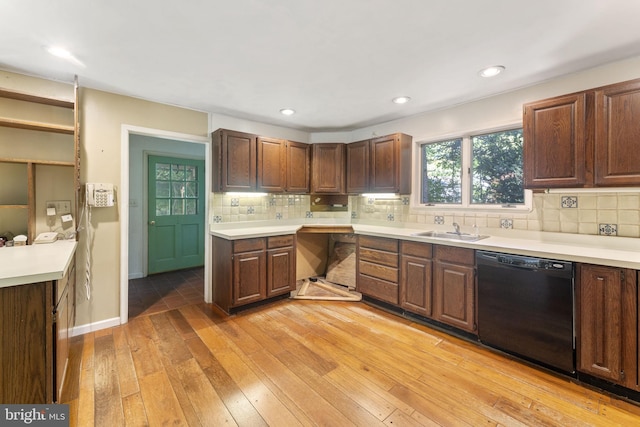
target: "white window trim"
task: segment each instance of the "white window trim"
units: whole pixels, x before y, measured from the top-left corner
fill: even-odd
[[[433,138],[414,140],[413,154],[414,154],[412,193],[410,204],[411,208],[426,212],[454,211],[504,213],[512,212],[521,213],[530,213],[533,209],[533,192],[528,189],[524,189],[524,203],[512,206],[500,205],[470,204],[471,180],[470,174],[471,162],[471,136],[481,135],[520,128],[522,128],[522,122],[516,122],[507,125],[481,130],[468,131],[456,134],[445,135]],[[455,139],[462,139],[462,187],[462,204],[438,204],[428,205],[421,203],[422,179],[422,165],[421,146],[425,144],[446,141]]]

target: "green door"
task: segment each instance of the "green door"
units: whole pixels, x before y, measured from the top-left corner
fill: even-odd
[[[148,198],[148,273],[150,274],[200,266],[204,265],[204,211],[204,160],[198,160],[153,156],[149,156]]]

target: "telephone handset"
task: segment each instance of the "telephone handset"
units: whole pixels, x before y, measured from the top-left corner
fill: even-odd
[[[109,207],[114,206],[114,188],[113,184],[107,183],[86,183],[86,201],[87,205],[95,207]]]

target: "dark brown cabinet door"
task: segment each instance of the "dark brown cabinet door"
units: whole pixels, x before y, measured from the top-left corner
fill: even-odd
[[[524,176],[526,188],[571,187],[578,187],[585,186],[591,178],[586,175],[592,172],[586,168],[587,163],[592,161],[591,149],[587,145],[585,128],[586,124],[586,96],[583,92],[532,103],[524,105],[523,131],[524,135]]]
[[[578,266],[578,290],[577,294],[578,308],[578,343],[577,354],[578,370],[632,388],[637,388],[638,351],[636,322],[637,318],[637,300],[635,271],[603,266],[582,264]]]
[[[222,129],[220,129],[212,134],[213,155],[217,156],[213,163],[216,170],[213,171],[213,187],[214,191],[255,191],[256,187],[256,153],[257,136],[250,134]]]
[[[370,140],[346,144],[346,181],[347,193],[354,194],[369,192],[369,181],[370,165],[369,152]]]
[[[640,150],[640,80],[628,82],[608,86],[595,90],[595,184],[599,186],[627,186],[640,184],[640,162],[637,157]]]
[[[267,192],[283,192],[286,184],[286,140],[262,137],[258,137],[257,142],[257,190]]]
[[[286,160],[287,164],[286,173],[286,191],[293,193],[308,193],[310,189],[310,168],[311,146],[312,145],[293,141],[288,141],[286,151]]]
[[[475,273],[474,260],[475,252],[470,249],[437,245],[434,247],[435,255],[433,285],[433,318],[441,322],[472,333],[476,333],[475,286]]]
[[[432,310],[432,260],[408,255],[402,255],[401,260],[401,271],[400,298],[401,306],[407,310],[431,318]]]
[[[52,281],[0,288],[0,335],[2,339],[0,350],[0,360],[2,368],[2,381],[0,381],[0,402],[4,404],[43,404],[52,403],[56,397],[56,380],[54,376],[54,366],[56,362],[54,347],[55,324],[53,318],[55,286]]]
[[[267,250],[267,297],[269,297],[295,290],[295,253],[293,247],[282,248]]]
[[[434,310],[433,315],[434,319],[469,332],[475,332],[475,303],[474,280],[474,268],[460,265],[436,261],[435,265],[434,288]]]
[[[372,192],[391,193],[395,193],[399,191],[399,144],[397,144],[395,135],[388,136],[371,140],[370,147],[371,163],[370,188]]]
[[[241,305],[263,300],[266,296],[266,258],[264,249],[259,251],[247,252],[233,255],[233,305]]]
[[[312,170],[311,193],[341,194],[345,194],[345,179],[344,175],[345,163],[344,152],[345,148],[345,144],[339,143],[324,143],[322,144],[312,144]]]

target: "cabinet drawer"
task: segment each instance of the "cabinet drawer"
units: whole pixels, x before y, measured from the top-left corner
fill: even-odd
[[[385,252],[373,249],[364,248],[360,248],[359,253],[359,261],[366,261],[391,267],[397,268],[399,264],[398,255],[397,253],[393,253]]]
[[[424,243],[408,241],[401,241],[401,253],[404,255],[410,255],[423,258],[432,258],[432,244],[428,243]]]
[[[362,293],[383,301],[385,301],[397,305],[399,301],[399,296],[398,285],[395,283],[363,275],[358,275],[358,290]]]
[[[359,247],[364,247],[376,249],[385,251],[394,252],[398,253],[398,240],[378,237],[367,236],[361,235],[358,240]]]
[[[283,236],[276,236],[268,237],[267,246],[269,249],[276,248],[284,247],[293,246],[294,242],[294,235],[285,235]]]
[[[452,263],[468,265],[474,265],[475,261],[475,251],[471,249],[440,245],[435,245],[435,258],[440,261],[450,262]]]
[[[389,267],[377,264],[364,261],[359,261],[359,273],[362,274],[378,278],[396,283],[398,283],[398,268]]]
[[[233,252],[237,253],[260,250],[264,250],[266,246],[265,238],[255,238],[253,239],[245,239],[237,240],[233,242]]]

